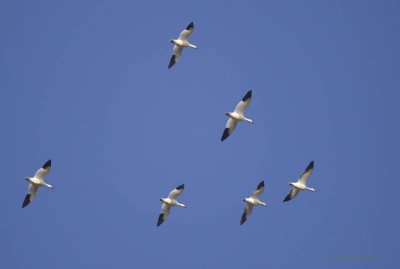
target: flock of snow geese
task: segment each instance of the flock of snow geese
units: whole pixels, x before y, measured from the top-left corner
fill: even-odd
[[[236,127],[238,122],[243,121],[254,123],[251,119],[245,117],[244,112],[249,105],[252,97],[252,92],[250,89],[236,106],[233,112],[227,112],[225,113],[228,118],[226,125],[221,138],[222,142],[232,134]],[[48,174],[51,168],[51,160],[48,160],[35,174],[34,176],[25,178],[29,183],[28,191],[23,202],[22,209],[31,203],[35,197],[39,188],[45,186],[49,188],[53,188],[53,186],[44,181],[45,176]],[[181,56],[184,48],[190,47],[191,48],[197,49],[197,46],[189,43],[188,39],[193,32],[194,28],[193,21],[181,33],[178,39],[173,39],[169,41],[174,44],[173,53],[168,66],[169,69],[176,64]],[[170,208],[173,206],[187,207],[183,204],[178,202],[177,198],[184,190],[184,184],[181,184],[171,191],[167,198],[161,198],[160,201],[162,202],[161,211],[157,222],[157,226],[160,226],[167,218],[170,212]],[[315,192],[315,188],[311,188],[306,185],[307,180],[311,174],[314,167],[314,162],[312,160],[296,182],[290,182],[289,184],[292,188],[283,201],[284,202],[290,201],[292,199],[301,191],[306,190]],[[248,198],[244,198],[245,206],[244,211],[240,220],[240,225],[244,224],[251,214],[254,206],[262,205],[263,207],[268,205],[260,200],[259,201],[259,196],[263,193],[265,185],[263,180],[257,186],[256,190]]]

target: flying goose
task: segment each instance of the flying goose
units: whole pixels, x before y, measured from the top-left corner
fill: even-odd
[[[227,112],[225,113],[229,118],[226,124],[223,134],[221,138],[221,141],[223,141],[231,135],[235,129],[238,121],[246,121],[252,123],[253,123],[253,120],[249,119],[244,116],[244,112],[246,108],[247,108],[251,100],[252,96],[252,92],[250,89],[236,106],[234,112]]]
[[[313,188],[310,188],[306,186],[306,182],[312,171],[314,167],[314,161],[311,161],[305,170],[297,181],[298,182],[291,182],[288,184],[292,186],[292,188],[289,193],[285,198],[283,201],[284,202],[290,201],[292,199],[302,190],[308,190],[313,192],[317,191]]]
[[[160,226],[167,218],[169,214],[171,206],[180,206],[186,208],[186,206],[185,205],[180,203],[176,201],[177,196],[181,194],[184,190],[184,184],[180,185],[170,192],[167,198],[161,198],[160,201],[163,202],[161,209],[161,212],[158,218],[157,225],[158,226]]]
[[[41,187],[45,186],[53,189],[53,186],[49,184],[44,181],[44,177],[49,173],[51,166],[51,160],[48,160],[35,174],[33,178],[29,177],[24,178],[29,182],[30,182],[28,190],[28,194],[26,195],[22,205],[22,208],[26,207],[30,202],[32,202],[36,195],[38,188]]]
[[[174,44],[173,50],[173,54],[171,58],[169,63],[168,68],[170,68],[175,65],[178,61],[182,53],[183,49],[184,48],[189,47],[197,49],[197,46],[194,45],[189,43],[188,38],[193,32],[194,28],[194,25],[192,21],[186,28],[186,29],[182,31],[178,39],[173,39],[169,41],[173,44]]]
[[[253,207],[254,206],[260,205],[267,206],[267,204],[259,200],[258,197],[263,193],[264,189],[264,181],[261,181],[258,185],[256,189],[251,195],[251,196],[242,200],[246,203],[245,208],[240,221],[240,225],[244,224],[250,215],[251,215]]]

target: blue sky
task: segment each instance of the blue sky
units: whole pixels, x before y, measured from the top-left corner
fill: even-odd
[[[0,6],[0,108],[2,177],[0,181],[1,212],[0,237],[0,268],[195,268],[324,268],[387,268],[396,262],[399,220],[398,212],[399,116],[400,1],[54,1],[1,1]],[[254,96],[246,114],[254,120],[254,124],[241,123],[230,137],[221,144],[220,139],[227,119],[224,113],[231,110],[250,88]],[[35,201],[24,210],[21,205],[27,189],[26,176],[31,176],[50,157],[54,165],[47,179],[56,189],[41,189]],[[186,49],[180,61],[171,69],[166,69],[173,50],[169,40],[176,37],[191,20],[196,26],[190,40],[200,48],[196,50]],[[163,226],[155,227],[161,204],[159,199],[182,182],[186,188],[180,199],[188,208],[174,208]],[[290,188],[287,183],[296,180],[311,160],[315,160],[315,168],[308,182],[317,192],[303,193],[288,203],[281,203]],[[270,206],[255,209],[249,220],[241,227],[239,221],[244,206],[242,199],[252,192],[260,180],[265,180],[266,188],[261,198]]]

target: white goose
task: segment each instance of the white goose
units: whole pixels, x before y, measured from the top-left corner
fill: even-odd
[[[178,61],[182,53],[183,49],[184,48],[189,47],[197,49],[197,46],[194,45],[189,43],[188,38],[193,32],[194,28],[194,25],[192,21],[186,28],[186,29],[182,31],[178,39],[173,39],[169,41],[173,44],[174,44],[173,50],[173,54],[171,58],[169,63],[168,68],[170,68],[175,65]]]
[[[259,200],[258,197],[263,193],[264,189],[264,181],[261,181],[258,185],[255,191],[254,191],[250,197],[242,199],[246,203],[245,208],[240,221],[240,225],[244,224],[248,218],[251,214],[253,209],[253,206],[261,205],[263,206],[267,206],[267,204]]]
[[[184,184],[180,185],[170,192],[167,198],[161,198],[160,201],[163,202],[161,209],[161,212],[158,218],[157,225],[158,226],[160,226],[167,218],[169,214],[171,206],[180,206],[186,208],[186,206],[185,205],[180,203],[176,201],[177,196],[181,194],[184,190]]]
[[[29,177],[25,178],[26,180],[30,182],[28,190],[28,194],[26,195],[24,200],[23,203],[22,208],[26,207],[30,202],[32,202],[35,197],[37,193],[38,188],[41,187],[45,186],[53,189],[53,186],[49,184],[44,181],[44,177],[49,173],[51,166],[51,160],[48,160],[35,174],[33,178]]]
[[[239,103],[236,106],[234,112],[227,112],[225,113],[229,118],[226,124],[223,134],[221,138],[221,141],[223,141],[231,135],[235,129],[238,121],[246,121],[252,123],[254,121],[250,119],[245,117],[244,114],[245,109],[249,106],[252,96],[252,92],[253,91],[249,90]]]
[[[284,202],[290,201],[292,199],[302,190],[308,190],[313,192],[317,191],[313,188],[310,188],[306,186],[306,183],[308,178],[311,174],[312,171],[314,167],[314,161],[311,161],[305,170],[297,181],[298,182],[291,182],[288,184],[292,186],[292,188],[289,193],[285,198],[283,201]]]

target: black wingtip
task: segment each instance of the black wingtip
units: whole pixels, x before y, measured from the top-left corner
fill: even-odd
[[[257,189],[258,190],[264,187],[264,180],[262,181],[258,184]]]
[[[169,69],[173,66],[175,65],[176,61],[175,60],[176,56],[174,55],[172,55],[172,56],[169,63],[168,68]]]
[[[307,167],[305,171],[307,172],[308,171],[314,168],[314,161],[311,161]]]
[[[51,167],[51,159],[50,159],[41,167],[44,169],[48,169],[46,168]]]
[[[164,214],[161,213],[158,218],[157,225],[157,227],[161,225],[164,221]]]
[[[25,208],[30,202],[30,194],[27,194],[25,197],[24,202],[23,200],[22,208]]]
[[[192,21],[186,28],[186,30],[189,30],[194,28],[194,24]]]
[[[246,214],[245,211],[242,215],[240,222],[240,225],[244,224],[246,222],[247,218],[246,219]]]
[[[290,201],[291,200],[290,193],[285,197],[286,198],[282,201],[285,202]]]
[[[184,189],[184,184],[182,184],[177,187],[175,188],[178,190],[180,190]]]
[[[243,103],[244,102],[251,98],[252,96],[252,90],[249,90],[246,94],[242,99]]]
[[[223,134],[221,138],[221,142],[225,140],[225,139],[229,137],[230,133],[229,135],[229,128],[225,128]]]

